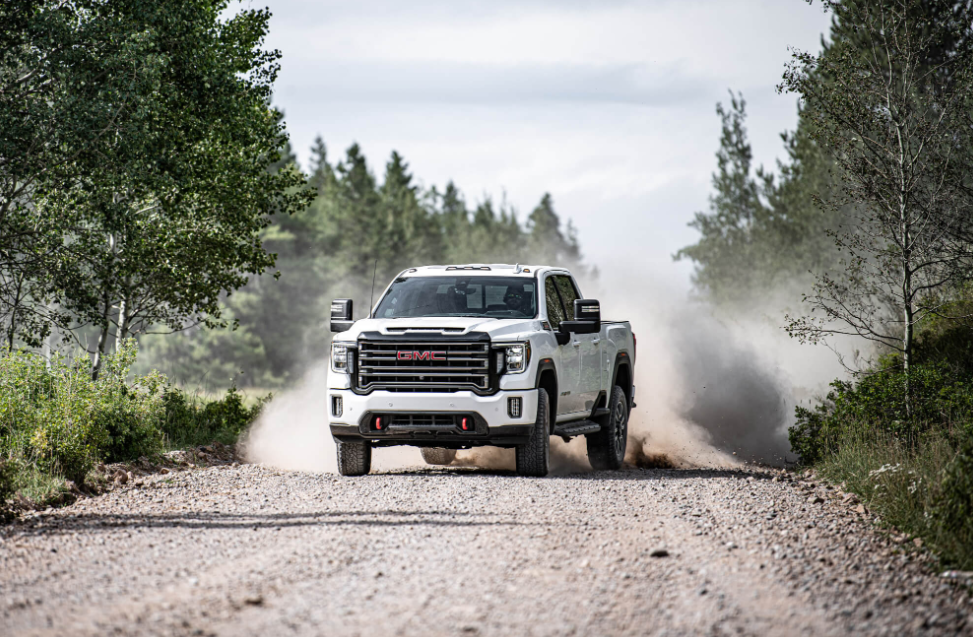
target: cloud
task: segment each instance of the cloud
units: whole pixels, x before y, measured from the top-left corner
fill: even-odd
[[[679,64],[579,64],[561,63],[539,64],[487,64],[440,61],[422,62],[363,61],[359,62],[338,61],[316,68],[313,75],[299,74],[301,83],[287,85],[288,94],[300,99],[318,97],[332,101],[373,101],[391,103],[469,103],[486,104],[545,101],[642,104],[656,106],[667,106],[699,99],[707,95],[711,82],[681,69]]]

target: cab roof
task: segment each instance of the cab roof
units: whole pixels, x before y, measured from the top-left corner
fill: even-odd
[[[458,264],[454,265],[433,265],[410,268],[397,275],[401,277],[444,276],[459,274],[467,276],[521,276],[527,278],[532,278],[537,274],[543,271],[558,271],[567,273],[567,269],[543,265],[497,264]]]

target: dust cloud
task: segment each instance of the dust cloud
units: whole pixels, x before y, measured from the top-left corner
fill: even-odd
[[[647,275],[636,275],[620,286],[605,282],[581,283],[586,296],[600,298],[605,319],[630,319],[638,340],[636,367],[636,407],[630,415],[627,462],[644,467],[728,467],[747,462],[780,466],[797,459],[790,451],[787,435],[798,399],[822,394],[829,381],[845,373],[833,352],[825,348],[801,345],[781,331],[782,313],[775,309],[755,310],[745,319],[718,318],[705,304],[688,299],[685,291],[673,289]],[[244,440],[245,455],[250,461],[290,470],[336,472],[335,446],[327,425],[326,363],[311,368],[299,387],[275,397]],[[590,471],[583,437],[566,442],[552,438],[552,474]],[[487,447],[460,451],[452,465],[497,470],[514,470],[514,450]],[[417,447],[375,448],[372,464],[374,470],[392,470],[426,466]]]
[[[306,374],[298,387],[275,396],[251,428],[242,443],[244,456],[248,461],[287,470],[337,473],[336,448],[328,426],[327,381],[327,361],[314,367]],[[373,449],[372,468],[379,471],[424,466],[420,451],[412,446]]]
[[[794,420],[794,408],[800,398],[819,395],[831,380],[845,373],[834,353],[826,348],[799,344],[782,330],[784,301],[799,298],[797,293],[780,290],[764,308],[751,308],[746,317],[718,316],[706,303],[689,299],[685,291],[677,290],[632,266],[633,275],[623,287],[598,283],[583,285],[584,294],[600,298],[604,319],[629,319],[638,341],[635,378],[637,407],[630,414],[627,462],[642,466],[711,467],[735,466],[744,462],[780,466],[798,459],[791,453],[786,431]]]

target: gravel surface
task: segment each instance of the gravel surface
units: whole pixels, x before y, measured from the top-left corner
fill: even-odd
[[[533,479],[469,469],[411,470],[353,478],[273,470],[252,464],[178,470],[133,481],[99,497],[83,499],[65,508],[34,513],[0,529],[0,635],[706,635],[973,634],[973,605],[967,588],[928,569],[925,555],[880,533],[853,500],[820,485],[761,470],[628,470]]]

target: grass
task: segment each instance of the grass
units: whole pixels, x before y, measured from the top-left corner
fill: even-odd
[[[60,501],[69,490],[65,481],[62,477],[52,475],[32,466],[27,466],[16,475],[16,494],[40,507]]]
[[[952,511],[957,502],[970,498],[965,486],[957,483],[957,478],[968,477],[969,467],[957,466],[957,442],[954,435],[942,430],[931,430],[911,444],[889,433],[872,431],[858,431],[848,432],[835,452],[827,454],[813,466],[821,476],[836,483],[844,483],[847,490],[856,493],[871,511],[879,516],[883,522],[911,536],[919,537],[938,556],[942,566],[973,571],[973,523],[964,510]]]

